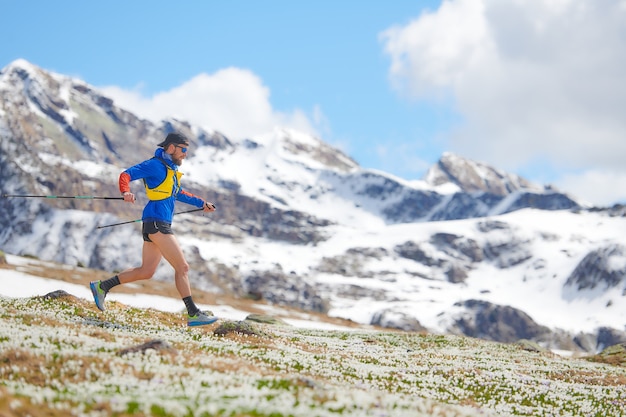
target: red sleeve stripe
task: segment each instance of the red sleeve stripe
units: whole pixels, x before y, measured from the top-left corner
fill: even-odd
[[[187,191],[183,190],[181,190],[180,193],[185,195],[189,197],[191,197],[200,198],[195,195]]]

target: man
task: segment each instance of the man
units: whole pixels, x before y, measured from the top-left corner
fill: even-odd
[[[181,173],[177,170],[187,156],[189,142],[185,136],[179,133],[169,133],[163,142],[159,143],[154,157],[127,169],[119,176],[119,188],[125,202],[134,204],[136,197],[130,190],[130,182],[142,178],[149,201],[143,210],[142,221],[143,245],[141,266],[128,269],[107,280],[90,282],[90,286],[97,306],[100,310],[105,311],[104,301],[107,294],[114,286],[140,280],[151,279],[163,257],[174,267],[176,287],[187,309],[188,326],[199,326],[214,323],[218,318],[206,314],[197,307],[192,299],[188,274],[189,266],[177,241],[171,230],[171,226],[176,200],[201,208],[206,212],[216,211],[214,205],[182,189],[180,185]]]

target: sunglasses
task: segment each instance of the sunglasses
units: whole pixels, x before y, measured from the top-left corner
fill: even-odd
[[[187,153],[188,148],[186,147],[181,146],[177,145],[175,145],[175,147],[180,148],[182,153]]]

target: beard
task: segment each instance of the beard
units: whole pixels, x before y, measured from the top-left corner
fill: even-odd
[[[172,156],[172,160],[175,164],[179,166],[182,165],[183,159],[184,158],[177,158]]]

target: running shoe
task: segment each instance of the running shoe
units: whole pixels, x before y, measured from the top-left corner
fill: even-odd
[[[214,316],[210,316],[201,311],[192,316],[188,314],[188,326],[199,326],[211,324],[217,321],[219,319]]]
[[[96,305],[101,311],[105,311],[104,304],[105,302],[106,292],[100,288],[100,281],[92,281],[91,283],[90,281],[90,286]]]

